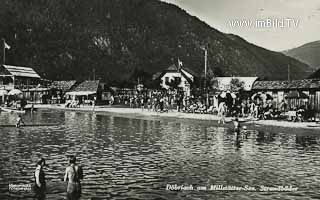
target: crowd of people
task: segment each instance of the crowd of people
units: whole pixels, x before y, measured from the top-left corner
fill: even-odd
[[[130,96],[128,95],[120,95],[116,98],[117,100],[115,103],[127,105],[131,108],[139,108],[143,110],[153,111],[160,112],[167,112],[173,110],[175,110],[180,111],[183,106],[184,98],[183,94],[170,94],[162,92],[154,92],[150,95],[144,94]]]
[[[122,104],[127,105],[131,108],[133,108],[150,111],[161,112],[177,111],[179,112],[196,113],[205,114],[205,113],[218,115],[222,122],[225,117],[249,117],[259,119],[280,119],[289,118],[293,121],[302,121],[313,117],[314,113],[309,107],[307,103],[302,105],[290,107],[286,99],[282,100],[277,106],[272,99],[261,99],[257,98],[253,99],[250,97],[242,98],[238,96],[235,98],[221,98],[218,94],[215,99],[216,103],[210,98],[210,105],[206,105],[206,99],[200,96],[196,97],[193,96],[187,97],[182,94],[184,93],[172,94],[160,91],[161,92],[154,92],[150,95],[145,94],[135,95],[123,95],[115,96],[114,104]],[[290,111],[295,114],[290,115],[286,114]]]

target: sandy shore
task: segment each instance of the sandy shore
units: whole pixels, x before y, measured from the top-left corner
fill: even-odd
[[[135,108],[112,107],[110,106],[96,106],[94,110],[96,112],[106,112],[120,114],[124,115],[128,114],[144,116],[153,116],[171,118],[169,117],[185,119],[209,120],[216,122],[219,120],[218,119],[217,115],[208,114],[190,113],[184,113],[173,111],[166,112],[162,113],[150,111],[146,109],[142,111],[141,109]],[[264,120],[252,121],[248,120],[245,124],[249,126],[257,126],[255,127],[264,126],[269,126],[296,129],[320,130],[320,124],[313,122],[295,122],[271,120]],[[50,109],[68,110],[79,111],[88,111],[93,112],[93,106],[86,106],[78,108],[65,108],[64,105],[42,104],[40,105],[35,105],[35,108]],[[230,121],[233,119],[227,116],[226,121]]]

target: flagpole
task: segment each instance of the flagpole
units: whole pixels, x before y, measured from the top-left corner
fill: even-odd
[[[200,47],[204,52],[204,88],[206,95],[206,103],[207,107],[209,105],[209,101],[207,87],[207,63],[208,49],[207,51],[206,47]]]
[[[5,65],[5,40],[3,37],[2,41],[3,39],[3,65]]]

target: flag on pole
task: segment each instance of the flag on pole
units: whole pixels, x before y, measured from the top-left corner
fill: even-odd
[[[5,49],[10,49],[11,48],[4,40],[4,45]]]

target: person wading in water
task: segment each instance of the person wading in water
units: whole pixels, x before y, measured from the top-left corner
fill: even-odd
[[[64,180],[65,182],[68,181],[67,190],[67,199],[79,199],[81,195],[81,186],[80,179],[83,179],[83,172],[81,167],[77,165],[76,164],[76,158],[75,156],[71,156],[69,160],[69,165],[66,169]]]
[[[240,145],[240,126],[239,119],[237,118],[233,121],[234,127],[234,133],[235,141],[235,145],[238,146]]]
[[[225,102],[221,102],[219,105],[218,110],[218,118],[219,118],[218,122],[220,125],[220,123],[224,124],[225,122],[225,120],[226,108],[227,110]]]
[[[16,123],[16,127],[19,128],[20,128],[21,124],[25,125],[25,124],[21,116],[22,115],[18,115],[17,122]]]
[[[46,187],[45,174],[43,168],[46,164],[45,165],[45,160],[46,159],[42,158],[37,162],[37,166],[36,169],[34,173],[34,179],[35,183],[34,188],[36,195],[37,199],[45,199],[45,193]]]

